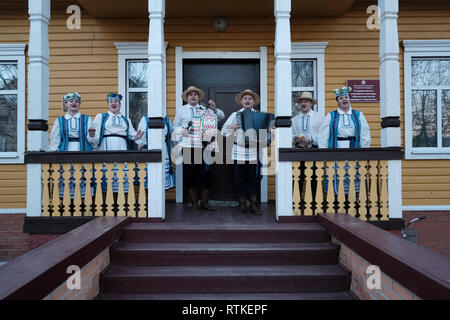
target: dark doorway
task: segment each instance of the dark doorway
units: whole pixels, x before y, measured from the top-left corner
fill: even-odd
[[[260,67],[259,60],[234,60],[213,59],[203,60],[194,59],[192,60],[183,60],[183,90],[192,85],[201,89],[206,93],[202,103],[206,104],[210,98],[215,101],[218,108],[222,109],[225,114],[225,118],[219,122],[219,130],[223,125],[230,115],[239,108],[234,99],[236,94],[245,89],[250,89],[259,94],[260,82]],[[213,181],[211,192],[211,199],[220,201],[236,199],[233,177],[233,164],[227,164],[224,157],[223,163],[215,165],[212,173]],[[230,156],[224,153],[225,158]]]

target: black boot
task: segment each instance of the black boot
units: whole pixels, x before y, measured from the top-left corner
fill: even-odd
[[[247,207],[247,201],[245,196],[241,197],[239,197],[239,205],[236,213],[240,215],[245,214]]]
[[[259,207],[258,206],[257,196],[256,195],[252,195],[249,197],[250,203],[250,208],[251,212],[258,215],[262,215],[262,213]]]
[[[197,194],[197,190],[193,189],[188,189],[190,198],[191,198],[192,205],[191,209],[195,212],[199,211],[198,200]]]
[[[216,211],[216,208],[213,207],[209,205],[208,200],[209,193],[209,189],[202,189],[201,192],[201,209],[209,211]]]

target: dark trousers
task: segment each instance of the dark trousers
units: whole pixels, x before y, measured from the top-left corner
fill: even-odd
[[[204,163],[203,156],[203,148],[183,148],[183,183],[185,188],[192,189],[210,189],[211,185],[211,171],[212,167]]]
[[[258,173],[258,169],[257,164],[249,164],[247,161],[246,163],[238,164],[237,161],[234,161],[234,179],[237,197],[252,196],[250,195],[258,196],[260,188],[260,183],[261,177]]]

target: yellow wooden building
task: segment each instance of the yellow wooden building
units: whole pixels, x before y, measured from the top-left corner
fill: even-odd
[[[109,92],[119,92],[125,96],[121,111],[133,119],[147,112],[147,94],[154,82],[147,80],[146,69],[159,70],[155,81],[159,80],[160,91],[151,96],[156,111],[148,116],[156,119],[166,115],[173,120],[176,109],[182,105],[181,92],[192,83],[207,89],[208,96],[224,101],[247,86],[255,86],[261,97],[261,110],[273,113],[280,121],[291,116],[295,107],[292,99],[302,91],[311,91],[318,100],[316,111],[325,114],[337,108],[333,89],[344,86],[347,80],[380,80],[381,102],[354,102],[353,106],[364,113],[370,125],[373,148],[401,147],[404,153],[403,160],[388,159],[391,188],[389,195],[390,212],[384,218],[405,219],[417,212],[444,212],[439,219],[448,225],[450,220],[450,71],[450,2],[434,0],[401,0],[397,1],[347,0],[285,1],[277,0],[217,1],[195,0],[189,2],[176,0],[156,1],[155,8],[149,7],[146,0],[66,0],[36,1],[33,8],[27,0],[1,0],[0,5],[0,72],[5,82],[12,67],[15,86],[0,85],[0,200],[0,215],[15,214],[40,215],[42,188],[36,187],[41,167],[33,169],[36,164],[25,164],[24,152],[44,150],[53,122],[62,115],[61,98],[68,92],[79,92],[83,99],[81,110],[92,117],[106,110],[105,96]],[[275,174],[262,178],[261,201],[276,201],[277,218],[299,214],[289,203],[296,191],[280,182]],[[166,191],[162,201],[183,201],[182,176],[177,175],[177,189]],[[292,161],[278,171],[278,177],[292,185]],[[290,141],[279,144],[275,148],[289,148]],[[280,126],[280,135],[285,135],[289,128]],[[159,212],[148,216],[164,218],[164,213]],[[229,114],[236,105],[223,106]],[[157,210],[164,210],[164,204],[156,204]],[[295,72],[307,73],[306,79]],[[286,199],[283,190],[291,190]],[[419,94],[429,92],[426,99]]]

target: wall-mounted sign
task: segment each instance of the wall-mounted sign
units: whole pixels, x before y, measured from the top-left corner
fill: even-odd
[[[350,96],[352,102],[364,102],[368,103],[373,102],[380,102],[380,82],[378,79],[374,80],[373,78],[369,80],[347,80],[346,83],[347,86],[352,88]]]

